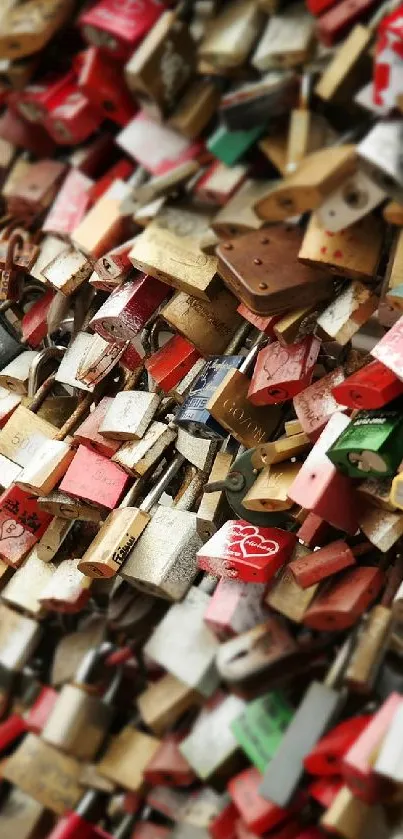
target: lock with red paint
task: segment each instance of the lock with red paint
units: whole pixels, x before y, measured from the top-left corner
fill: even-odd
[[[120,65],[111,60],[100,48],[90,47],[82,55],[81,69],[78,78],[78,87],[92,104],[103,113],[104,117],[111,120],[121,126],[125,126],[135,114],[138,109],[134,100],[127,88]]]
[[[0,499],[0,558],[9,565],[15,568],[19,566],[30,550],[42,536],[50,522],[52,517],[38,506],[36,497],[14,485],[5,491]]]
[[[197,553],[198,567],[214,575],[233,579],[237,578],[245,582],[264,583],[270,581],[278,570],[283,566],[290,556],[296,542],[296,535],[279,529],[280,528],[255,526],[244,520],[229,520],[203,546]]]
[[[255,405],[263,405],[280,403],[292,398],[305,389],[310,383],[320,348],[320,341],[316,338],[311,336],[298,343],[284,346],[277,342],[272,343],[260,350],[257,359],[248,393],[248,399]]]
[[[164,5],[157,0],[100,0],[96,4],[81,14],[79,18],[79,24],[84,38],[89,42],[108,51],[114,57],[121,61],[126,60],[153,26],[164,10]]]

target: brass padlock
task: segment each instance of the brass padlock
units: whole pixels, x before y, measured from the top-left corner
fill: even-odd
[[[157,737],[162,736],[173,727],[184,713],[200,704],[201,698],[197,692],[170,673],[168,673],[152,683],[136,698],[137,706],[143,721]]]
[[[73,8],[73,3],[69,0],[30,0],[22,7],[10,8],[2,22],[3,26],[0,41],[0,51],[3,58],[17,59],[36,53],[41,50],[52,37],[57,30],[69,17]]]
[[[383,240],[383,227],[380,220],[371,215],[367,216],[346,229],[330,235],[321,226],[317,216],[313,214],[308,225],[298,256],[300,261],[310,266],[324,268],[352,279],[359,279],[365,281],[373,281],[375,277],[381,255]]]
[[[161,310],[161,316],[171,326],[193,344],[203,356],[218,355],[224,352],[229,342],[241,325],[242,319],[237,313],[238,300],[228,291],[224,289],[218,291],[210,301],[206,302],[182,292],[177,293]]]
[[[313,45],[314,35],[314,20],[303,4],[296,4],[284,11],[282,15],[275,14],[270,17],[265,29],[252,58],[252,65],[261,72],[272,69],[294,67],[305,63],[309,57]]]
[[[263,17],[262,13],[251,0],[238,0],[229,7],[224,9],[214,20],[211,27],[199,47],[199,57],[217,68],[228,70],[242,65],[246,59],[258,34]]]
[[[104,649],[102,645],[98,650],[89,652],[79,667],[73,682],[63,686],[50,715],[42,731],[42,739],[63,752],[82,760],[91,760],[97,755],[105,739],[114,714],[113,704],[121,682],[121,670],[115,671],[108,687],[101,696],[96,686],[96,667],[110,650],[110,645],[106,644]],[[95,685],[92,683],[95,676]]]
[[[100,775],[109,779],[119,786],[131,791],[141,793],[144,787],[143,771],[153,756],[160,744],[158,739],[143,732],[129,724],[121,730],[119,734],[113,737],[106,749],[100,761],[97,765],[97,769]]]
[[[250,403],[247,396],[250,385],[250,380],[246,374],[254,362],[263,340],[267,340],[265,335],[264,338],[259,338],[239,369],[228,372],[224,379],[208,402],[206,407],[211,414],[238,442],[247,447],[253,447],[267,440],[273,433],[279,422],[281,414],[280,408],[276,405],[257,407]]]

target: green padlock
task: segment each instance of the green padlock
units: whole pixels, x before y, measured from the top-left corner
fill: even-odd
[[[244,130],[234,131],[229,131],[224,125],[220,125],[207,141],[207,149],[227,166],[232,166],[243,156],[265,130],[264,125]]]
[[[231,723],[231,729],[239,745],[256,768],[263,773],[278,747],[285,731],[289,724],[293,715],[293,710],[280,691],[272,691],[248,703],[241,715]]]
[[[377,477],[387,477],[395,474],[403,456],[403,413],[396,410],[360,411],[355,418],[328,450],[327,455],[336,467],[353,478],[362,478],[363,473]]]

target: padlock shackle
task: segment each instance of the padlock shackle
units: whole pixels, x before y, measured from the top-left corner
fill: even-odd
[[[344,643],[340,648],[323,682],[326,687],[335,688],[341,680],[348,665],[352,651],[353,651],[356,641],[357,629],[351,631]]]
[[[64,354],[65,350],[57,347],[47,347],[39,352],[32,363],[30,369],[28,381],[28,396],[36,398],[42,390],[42,385],[38,388],[39,375],[42,365],[50,359],[54,359],[61,360]],[[39,408],[48,392],[49,388],[44,394],[41,401],[37,406],[36,410]],[[43,384],[48,381],[51,377],[50,375]],[[34,410],[32,406],[30,410]],[[53,382],[54,380],[54,373],[53,375]]]
[[[88,413],[93,400],[93,394],[87,394],[79,403],[76,408],[60,429],[53,439],[57,441],[62,441],[73,429],[81,419],[83,415]]]
[[[243,344],[247,337],[251,331],[251,326],[247,321],[239,326],[237,330],[224,351],[223,355],[230,356],[234,354]]]
[[[260,350],[268,341],[268,336],[263,333],[260,333],[254,342],[252,347],[245,359],[239,368],[239,372],[244,373],[248,373]]]
[[[139,507],[140,510],[144,512],[149,512],[156,503],[173,478],[177,473],[185,461],[185,457],[178,453],[175,456],[165,472],[160,479],[145,498]]]

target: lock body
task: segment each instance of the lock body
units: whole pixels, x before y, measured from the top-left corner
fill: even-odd
[[[211,415],[207,408],[207,404],[229,372],[239,367],[243,361],[243,356],[218,356],[207,361],[200,374],[192,385],[190,390],[175,417],[175,424],[195,435],[215,439],[222,439],[225,435],[225,431]]]
[[[277,405],[255,406],[248,400],[248,392],[250,385],[250,380],[246,374],[237,370],[229,371],[207,404],[207,409],[214,418],[218,422],[241,444],[248,448],[253,447],[265,441],[272,435],[280,420],[280,409]]]
[[[192,344],[181,336],[175,335],[162,347],[149,358],[145,361],[145,366],[151,376],[160,389],[166,393],[173,389],[188,372],[200,357],[198,352]]]
[[[82,760],[89,760],[94,758],[100,747],[107,731],[113,715],[113,709],[96,696],[91,695],[77,685],[66,685],[62,688],[55,705],[42,731],[43,740],[63,752]]]
[[[361,566],[346,571],[334,581],[330,581],[327,587],[319,593],[304,615],[304,624],[310,627],[324,631],[330,627],[334,630],[346,629],[355,623],[357,619],[366,610],[376,597],[384,584],[384,573],[378,568]]]
[[[340,403],[359,410],[380,408],[392,401],[403,393],[403,385],[395,375],[386,367],[378,361],[372,361],[351,375],[343,382],[333,388],[333,396]]]
[[[160,398],[157,394],[138,391],[120,391],[115,397],[109,406],[100,427],[100,433],[109,438],[117,440],[138,440],[144,435],[160,403]]]
[[[304,389],[301,393],[296,395],[293,402],[294,408],[297,416],[305,433],[312,441],[316,441],[332,415],[337,412],[346,410],[346,406],[339,403],[333,395],[334,388],[344,382],[345,377],[342,368],[338,368]]]
[[[112,510],[99,532],[79,562],[78,567],[83,574],[92,577],[112,577],[117,573],[129,555],[133,547],[150,520],[150,515],[136,508],[127,507],[120,509]]]
[[[289,563],[289,569],[292,573],[297,583],[303,588],[308,588],[312,585],[356,563],[353,553],[347,544],[340,539],[304,557],[301,557]]]
[[[222,354],[242,323],[240,316],[236,313],[237,299],[224,288],[216,293],[209,303],[185,293],[177,293],[162,309],[161,316],[180,334],[189,340],[204,357],[208,357]]]
[[[199,550],[197,555],[199,567],[211,574],[230,578],[238,578],[244,582],[267,583],[282,566],[290,555],[295,543],[294,535],[275,528],[258,527],[241,520],[239,521],[229,521]]]
[[[111,509],[117,505],[126,487],[128,479],[126,473],[107,458],[89,450],[84,445],[79,447],[60,485],[60,491],[73,497]]]
[[[328,450],[328,457],[341,470],[352,477],[360,477],[363,472],[369,473],[375,477],[385,477],[394,475],[402,458],[399,442],[401,421],[399,411],[378,410],[376,411],[360,411],[347,428]]]
[[[264,588],[262,584],[245,583],[239,580],[221,577],[204,615],[205,622],[219,640],[225,640],[250,629],[265,619],[266,611],[263,602]]]
[[[272,691],[248,702],[242,714],[232,722],[232,730],[240,746],[250,761],[260,772],[264,772],[267,765],[274,755],[281,741],[283,735],[292,718],[292,709],[280,691]]]
[[[128,441],[122,444],[117,452],[113,456],[113,461],[123,468],[129,475],[136,476],[141,476],[147,473],[156,464],[163,453],[171,444],[175,440],[176,434],[175,430],[170,428],[163,423],[154,420],[151,424],[141,439],[137,441]]]
[[[136,280],[119,285],[107,299],[90,322],[90,326],[107,341],[133,341],[143,328],[150,317],[169,294],[169,288],[159,280],[147,275],[140,275]],[[101,259],[109,264],[109,259],[107,255]]]
[[[308,338],[301,343],[293,344],[286,348],[277,342],[271,344],[259,352],[248,393],[248,399],[255,405],[273,404],[287,400],[306,388],[310,383],[314,367],[320,348],[320,342],[315,338]]]

